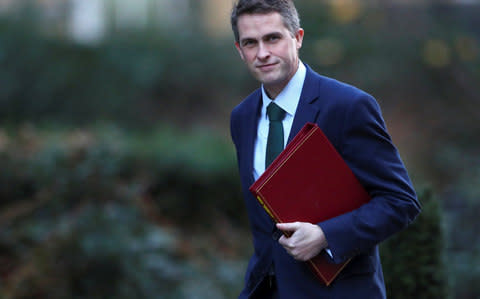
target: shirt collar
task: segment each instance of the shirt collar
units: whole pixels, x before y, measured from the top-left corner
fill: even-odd
[[[306,75],[306,68],[303,63],[299,60],[299,66],[296,73],[285,87],[275,99],[275,103],[285,111],[288,115],[294,116],[296,110],[299,102],[304,82]],[[273,101],[268,96],[262,83],[261,87],[263,104],[262,111],[262,115],[266,118],[266,107]]]

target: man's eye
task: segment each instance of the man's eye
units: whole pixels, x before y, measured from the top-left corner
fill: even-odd
[[[268,41],[274,42],[272,41],[276,41],[280,38],[277,36],[270,36],[268,39]]]

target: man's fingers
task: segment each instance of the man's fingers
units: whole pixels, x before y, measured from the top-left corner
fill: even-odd
[[[327,246],[327,243],[323,232],[319,226],[308,223],[300,222],[295,222],[291,223],[285,223],[277,224],[278,229],[287,233],[291,237],[282,236],[279,240],[280,245],[282,245],[291,256],[298,260],[304,261],[309,259],[318,254],[321,250]]]
[[[290,232],[289,237],[288,237],[284,235],[279,239],[279,243],[284,247],[287,249],[291,249],[295,248],[296,244],[296,239],[294,236],[295,232],[300,228],[301,224],[301,223],[297,222],[293,222],[291,223],[277,223],[277,228],[282,231],[285,232]]]
[[[293,222],[291,223],[277,223],[277,227],[279,230],[293,232],[297,230],[300,226],[300,223],[298,222]]]
[[[282,236],[279,240],[279,244],[283,246],[287,252],[289,254],[294,258],[300,261],[305,261],[305,260],[301,254],[299,253],[301,253],[297,247],[294,243],[293,240],[284,236]]]
[[[290,239],[285,236],[282,236],[278,241],[280,245],[281,245],[285,248],[287,249],[291,249],[295,247],[294,246],[291,241]]]

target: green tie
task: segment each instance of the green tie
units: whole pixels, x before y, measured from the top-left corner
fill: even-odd
[[[271,102],[267,107],[267,113],[269,120],[269,130],[267,144],[265,166],[267,168],[283,149],[284,145],[284,135],[282,121],[285,115],[285,111],[273,102]]]

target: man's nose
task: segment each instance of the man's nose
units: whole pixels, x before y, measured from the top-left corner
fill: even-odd
[[[257,55],[258,59],[263,60],[267,59],[270,55],[270,51],[266,45],[262,43],[260,43],[258,49]]]

